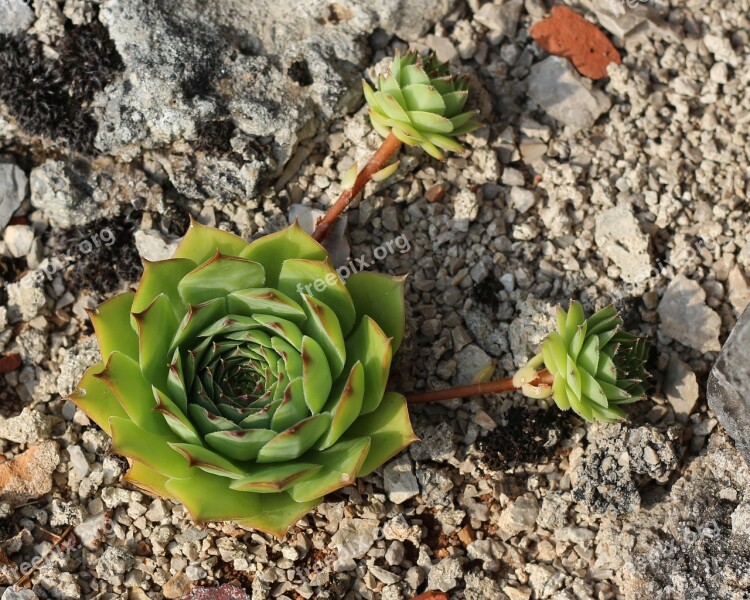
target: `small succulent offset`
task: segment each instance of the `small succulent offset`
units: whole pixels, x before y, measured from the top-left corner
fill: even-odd
[[[341,182],[343,190],[337,201],[330,207],[325,217],[317,223],[313,236],[317,241],[322,241],[341,214],[371,180],[384,181],[399,169],[399,160],[387,165],[389,160],[403,144],[418,146],[437,159],[444,160],[444,151],[463,152],[463,148],[456,138],[460,135],[476,130],[482,125],[476,120],[477,110],[464,110],[469,94],[467,80],[451,74],[447,63],[441,63],[433,52],[424,57],[413,51],[401,56],[396,54],[389,72],[384,76],[378,76],[375,90],[363,79],[363,89],[373,127],[384,138],[378,149],[361,171],[355,162],[344,174]]]
[[[230,520],[280,536],[327,494],[372,471],[415,440],[404,396],[385,391],[392,355],[402,341],[404,325],[403,278],[368,272],[356,273],[344,283],[332,267],[325,250],[296,224],[248,243],[231,233],[193,223],[171,260],[146,262],[138,289],[107,300],[90,313],[104,362],[88,368],[71,399],[111,436],[113,450],[132,461],[127,480],[153,494],[182,502],[196,521]]]
[[[367,82],[363,81],[364,93],[373,127],[381,136],[386,137],[392,132],[402,143],[422,147],[427,153],[440,160],[444,159],[443,151],[463,152],[463,147],[455,139],[458,135],[476,130],[482,125],[476,120],[477,110],[463,111],[469,94],[466,79],[451,74],[447,63],[441,63],[433,52],[423,59],[417,52],[409,52],[402,56],[396,56],[389,72],[385,77],[379,75],[375,91]]]
[[[603,308],[586,319],[580,302],[571,301],[567,312],[558,305],[556,331],[552,332],[542,344],[540,353],[530,360],[528,364],[516,373],[512,383],[528,396],[538,398],[552,396],[560,409],[571,409],[588,421],[599,420],[610,422],[622,419],[626,415],[619,406],[640,400],[646,395],[642,382],[647,375],[645,367],[648,351],[647,340],[622,330],[623,322],[613,305]],[[537,370],[543,363],[552,378],[551,383],[533,381],[541,379]]]

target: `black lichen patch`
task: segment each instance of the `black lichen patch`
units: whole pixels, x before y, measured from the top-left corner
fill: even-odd
[[[299,85],[303,87],[306,87],[313,84],[313,78],[306,60],[302,59],[293,62],[287,70],[289,77]]]
[[[224,153],[232,151],[231,142],[231,137],[234,130],[234,126],[232,122],[228,120],[211,120],[213,121],[202,122],[198,125],[197,132],[197,138],[194,145],[196,149],[208,152],[216,152]]]
[[[124,66],[105,28],[97,20],[89,24],[71,27],[57,47],[58,58],[54,60],[44,57],[42,44],[32,37],[0,35],[0,98],[25,131],[31,134],[65,141],[73,149],[84,152],[92,152],[97,125],[91,114],[90,103],[95,93],[104,88]]]
[[[23,274],[26,269],[26,258],[15,258],[4,256],[0,256],[0,306],[4,305],[7,301],[6,285],[17,281]]]
[[[554,407],[547,410],[541,409],[531,409],[524,406],[515,406],[510,408],[504,416],[507,423],[502,425],[477,442],[477,447],[482,454],[482,460],[489,468],[499,471],[521,464],[545,462],[554,455],[560,443],[569,434],[570,426],[566,415]]]
[[[23,410],[25,403],[11,385],[5,385],[0,390],[0,417],[9,418],[17,415]],[[2,536],[2,528],[0,525],[0,536]]]
[[[184,209],[175,204],[168,204],[163,213],[159,215],[159,228],[162,232],[174,237],[181,237],[186,234],[190,224],[190,220],[189,213]]]
[[[142,265],[133,236],[135,227],[141,220],[139,211],[135,211],[127,216],[120,216],[112,219],[100,218],[90,223],[83,228],[66,230],[56,233],[50,244],[58,253],[53,262],[60,265],[63,276],[69,288],[79,291],[84,290],[92,290],[106,296],[124,284],[135,283],[141,275]]]
[[[209,60],[203,67],[184,79],[180,84],[182,92],[185,98],[189,100],[197,98],[209,98],[216,97],[216,91],[214,85],[214,79],[216,71],[216,65],[214,60]]]
[[[472,295],[475,301],[488,307],[494,312],[498,309],[500,300],[498,294],[503,288],[501,283],[492,272],[482,281],[474,285],[472,291]]]

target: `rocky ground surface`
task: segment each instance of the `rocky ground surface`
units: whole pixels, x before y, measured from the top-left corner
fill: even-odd
[[[529,28],[549,13],[541,0],[325,2],[113,0],[0,0],[0,413],[0,582],[3,600],[106,598],[355,598],[399,600],[431,589],[457,599],[747,599],[750,588],[750,472],[705,401],[706,379],[722,345],[749,300],[750,226],[747,219],[750,164],[750,5],[747,0],[640,2],[585,0],[573,7],[605,32],[621,56],[597,82],[580,75],[568,60],[547,54],[530,36]],[[630,421],[621,425],[587,425],[572,416],[509,394],[412,408],[414,426],[423,440],[371,476],[331,496],[280,540],[228,524],[194,525],[183,507],[147,497],[122,482],[126,461],[110,453],[108,438],[66,399],[84,368],[98,357],[84,309],[137,282],[141,256],[165,259],[186,227],[188,215],[250,238],[286,225],[291,205],[325,209],[340,192],[340,176],[356,160],[362,165],[380,141],[369,125],[359,91],[360,74],[408,45],[433,50],[470,77],[474,102],[487,126],[466,137],[469,153],[440,163],[419,152],[403,151],[398,176],[367,189],[366,200],[347,213],[351,253],[382,271],[408,275],[409,339],[396,358],[398,390],[433,389],[470,381],[480,372],[510,373],[532,354],[550,324],[553,305],[577,297],[589,310],[615,301],[630,328],[652,339],[650,397],[630,408]]]

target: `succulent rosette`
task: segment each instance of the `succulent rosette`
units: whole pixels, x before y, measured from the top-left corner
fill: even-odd
[[[422,147],[427,153],[440,160],[444,158],[443,151],[463,152],[463,147],[455,138],[459,135],[473,131],[482,125],[476,120],[477,110],[464,110],[468,96],[468,84],[465,79],[451,74],[447,63],[441,63],[433,52],[424,58],[415,52],[409,52],[402,56],[396,56],[388,74],[378,77],[376,90],[363,80],[364,93],[368,105],[370,118],[374,129],[385,138],[392,132],[404,144]]]
[[[88,368],[71,399],[112,437],[112,450],[129,458],[132,465],[125,479],[150,493],[182,502],[196,521],[226,520],[279,535],[317,504],[324,495],[352,483],[356,477],[368,474],[415,440],[404,396],[385,391],[392,355],[402,341],[404,325],[403,278],[368,272],[356,273],[344,282],[333,268],[324,249],[296,224],[249,243],[231,233],[193,223],[171,259],[145,263],[138,289],[109,299],[89,313],[104,361]]]
[[[625,417],[621,405],[641,400],[645,394],[642,382],[646,375],[645,367],[648,351],[647,340],[623,330],[623,322],[614,306],[608,306],[596,312],[587,319],[580,303],[572,300],[567,311],[558,305],[556,331],[552,332],[541,345],[541,360],[554,379],[551,387],[552,395],[558,407],[565,410],[571,408],[586,420],[616,421]]]

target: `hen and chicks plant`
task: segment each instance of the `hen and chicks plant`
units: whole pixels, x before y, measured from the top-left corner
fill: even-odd
[[[196,521],[227,520],[280,535],[328,494],[371,472],[415,440],[403,395],[386,391],[392,356],[402,341],[404,325],[403,278],[368,272],[356,273],[344,283],[333,268],[324,249],[296,224],[249,243],[231,233],[193,223],[171,260],[147,262],[138,288],[105,301],[90,313],[103,361],[87,370],[71,399],[112,437],[112,449],[132,461],[126,480],[150,492],[183,503]]]

